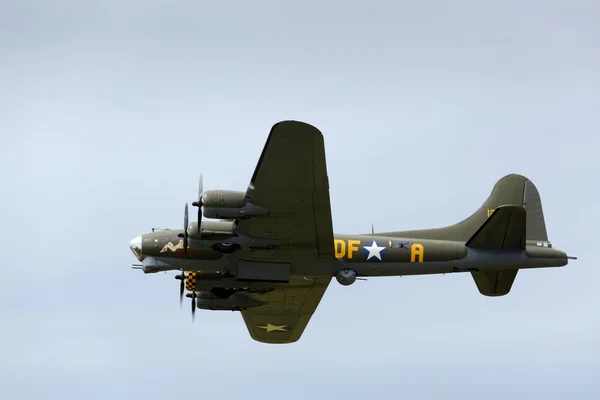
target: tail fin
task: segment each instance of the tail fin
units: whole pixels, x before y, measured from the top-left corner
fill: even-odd
[[[525,208],[526,212],[526,240],[530,240],[547,241],[547,235],[540,195],[535,185],[527,178],[521,175],[515,174],[510,174],[500,179],[493,188],[489,197],[475,213],[466,219],[450,227],[446,228],[452,231],[455,240],[467,240],[472,236],[494,211],[498,207],[506,205],[515,205]]]
[[[441,228],[388,233],[397,236],[431,239],[461,241],[467,242],[497,208],[501,206],[512,205],[525,208],[526,212],[526,241],[548,241],[539,192],[533,183],[526,177],[516,174],[509,174],[497,181],[486,201],[471,216],[456,224]]]

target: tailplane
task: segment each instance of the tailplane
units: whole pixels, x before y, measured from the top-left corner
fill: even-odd
[[[491,270],[487,271],[471,272],[473,278],[480,293],[483,295],[490,297],[503,296],[509,293],[519,270],[517,269],[511,269],[507,270]]]
[[[503,250],[525,250],[526,242],[526,212],[525,208],[512,205],[507,206],[500,206],[494,211],[465,244],[466,247],[471,248]]]
[[[527,233],[527,210],[523,207],[511,205],[509,206],[501,206],[494,210],[481,226],[465,244],[468,248],[494,250],[525,250]],[[480,293],[486,296],[501,296],[509,294],[519,269],[510,269],[508,270],[494,270],[474,271],[470,272]]]

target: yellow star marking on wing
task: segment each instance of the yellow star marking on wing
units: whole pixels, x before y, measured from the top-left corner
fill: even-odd
[[[288,331],[284,328],[288,326],[287,325],[283,325],[279,326],[273,325],[269,323],[265,326],[257,326],[257,328],[261,328],[266,330],[266,332],[277,331]]]
[[[175,247],[171,242],[169,242],[161,249],[160,253],[167,252],[165,251],[170,250],[174,252],[179,249],[183,249],[183,239],[181,239]]]

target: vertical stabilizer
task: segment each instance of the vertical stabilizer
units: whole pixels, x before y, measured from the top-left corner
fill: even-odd
[[[511,205],[525,208],[527,213],[527,221],[526,228],[528,232],[526,240],[545,240],[545,227],[539,194],[534,184],[527,178],[518,174],[508,174],[497,181],[487,199],[472,215],[460,222],[443,228],[381,233],[383,235],[443,240],[468,241],[493,212],[497,207]]]

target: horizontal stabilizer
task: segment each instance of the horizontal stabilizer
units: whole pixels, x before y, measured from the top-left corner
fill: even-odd
[[[526,211],[523,207],[512,205],[505,205],[495,209],[474,234],[465,244],[467,247],[483,249],[495,249],[514,250],[525,249],[526,239]]]
[[[474,280],[480,293],[486,296],[502,296],[509,293],[518,272],[518,268],[513,270],[499,270],[487,271],[471,272]]]

